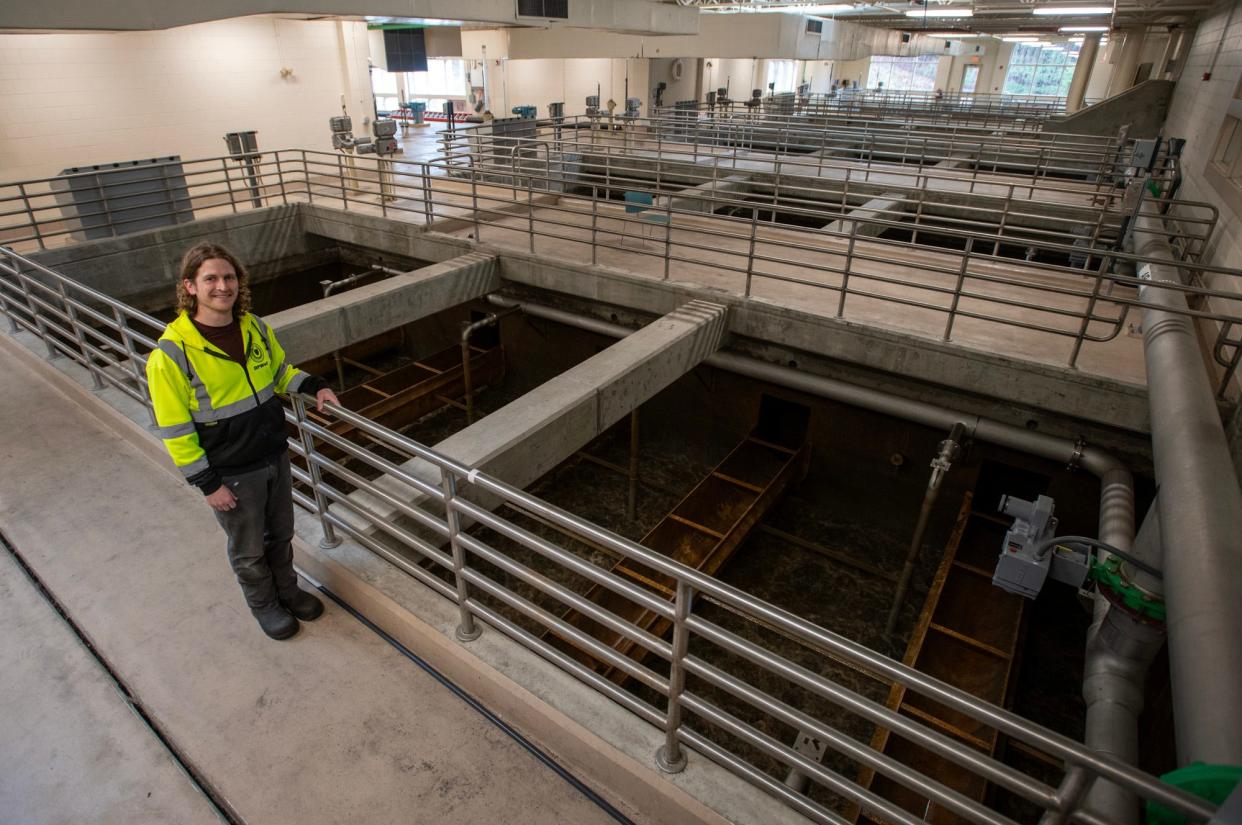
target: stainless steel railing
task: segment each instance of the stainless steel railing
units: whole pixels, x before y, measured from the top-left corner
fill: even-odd
[[[1091,233],[1076,246],[1046,234],[1013,228],[1025,211],[1039,212],[1037,184],[964,184],[981,202],[949,220],[929,220],[929,198],[939,178],[925,171],[901,179],[915,182],[894,206],[855,213],[850,199],[894,188],[893,179],[873,169],[847,170],[828,184],[849,208],[826,206],[811,196],[826,183],[778,170],[755,185],[759,194],[725,192],[717,186],[728,174],[716,166],[692,194],[705,205],[693,210],[675,202],[697,178],[678,180],[667,166],[642,159],[604,154],[605,163],[584,169],[553,148],[516,160],[511,146],[498,154],[468,152],[417,163],[358,157],[351,166],[338,154],[298,150],[271,152],[253,165],[253,186],[239,187],[224,158],[182,162],[189,208],[197,215],[233,212],[265,205],[310,202],[363,210],[530,251],[580,249],[584,257],[668,279],[673,268],[747,298],[781,293],[817,314],[867,323],[877,323],[877,307],[904,308],[898,322],[906,332],[946,341],[960,340],[964,320],[973,335],[987,329],[1004,344],[1005,333],[1035,337],[1018,352],[1078,367],[1082,354],[1125,333],[1132,311],[1142,305],[1136,272],[1146,259],[1112,249],[1122,212],[1120,202],[1084,207]],[[1195,263],[1216,219],[1213,207],[1178,201],[1168,210],[1184,228],[1171,234],[1186,260],[1176,262],[1194,276],[1182,289],[1191,301],[1188,315],[1213,326],[1212,337],[1242,320],[1235,301],[1238,271]],[[0,240],[21,250],[71,241],[79,219],[63,215],[50,180],[21,182],[0,187]],[[609,198],[625,191],[646,192],[653,198],[652,208],[630,213]],[[126,231],[130,210],[123,201],[99,212],[119,234]],[[823,225],[792,228],[772,222],[777,210]],[[1239,343],[1222,337],[1216,357],[1232,364]],[[912,243],[929,232],[948,246],[932,249]],[[391,171],[390,198],[380,196],[379,169]],[[1016,243],[1033,262],[1008,257]],[[910,233],[909,241],[882,237],[883,233]],[[993,201],[982,201],[987,190],[999,193]],[[630,244],[628,234],[651,234]],[[172,218],[189,221],[188,209]]]
[[[851,89],[803,96],[791,95],[767,95],[748,105],[749,90],[738,91],[741,99],[717,100],[712,104],[701,101],[680,101],[668,108],[761,115],[777,112],[793,112],[799,114],[865,114],[888,120],[911,122],[957,121],[985,125],[1000,125],[1037,132],[1048,119],[1064,113],[1065,98],[989,94],[917,92],[862,89]]]
[[[836,721],[838,712],[888,730],[1020,797],[1041,813],[1041,823],[1104,823],[1105,819],[1081,806],[1092,783],[1106,780],[1202,823],[1215,813],[1212,805],[1073,741],[613,533],[341,407],[329,405],[327,411],[366,439],[361,443],[341,436],[306,415],[306,398],[294,397],[286,418],[297,431],[289,446],[302,460],[295,500],[320,520],[325,547],[337,543],[341,532],[402,569],[457,606],[459,640],[466,645],[487,627],[528,648],[663,733],[664,743],[652,759],[664,772],[683,769],[687,747],[758,786],[817,823],[844,823],[841,811],[853,804],[888,821],[914,825],[922,820],[839,771],[803,756],[771,731],[808,730],[855,768],[873,770],[971,822],[1008,825],[1014,821],[845,734]],[[0,306],[15,331],[24,330],[43,340],[50,358],[65,356],[87,369],[100,387],[111,384],[145,405],[146,387],[142,362],[162,324],[154,318],[7,249],[0,249]],[[707,617],[696,605],[707,602],[774,630],[798,650],[832,658],[888,684],[898,684],[1041,751],[1064,767],[1054,785],[1035,778],[911,718],[905,717],[836,680],[798,664],[798,656],[754,640]],[[526,528],[520,521],[476,502],[489,499],[675,582],[671,601]],[[661,639],[581,596],[589,585],[598,585],[672,622],[672,640]],[[625,657],[559,617],[571,607],[639,645],[648,657]],[[617,666],[644,688],[627,690],[540,638],[548,630],[598,660]],[[815,798],[791,790],[780,780],[791,767],[809,778],[828,796]],[[385,504],[423,530],[419,534],[395,518],[380,517],[347,486]],[[439,484],[425,481],[406,467],[416,459],[436,469]],[[423,499],[418,503],[374,479],[378,473],[396,480]],[[720,658],[704,652],[701,642],[725,652]]]

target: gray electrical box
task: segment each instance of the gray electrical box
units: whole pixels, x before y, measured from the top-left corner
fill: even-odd
[[[1014,523],[1006,535],[993,577],[993,584],[1009,592],[1033,599],[1039,594],[1048,578],[1080,588],[1088,572],[1089,560],[1087,552],[1069,547],[1044,547],[1056,536],[1057,520],[1054,516],[1054,500],[1042,494],[1033,502],[1006,496],[1002,498],[999,509],[1003,513],[1014,517]]]
[[[75,241],[82,241],[116,236],[190,222],[195,219],[180,155],[64,169],[50,184]]]
[[[1135,141],[1131,163],[1132,166],[1143,169],[1148,169],[1153,165],[1160,143],[1159,139],[1141,139]]]

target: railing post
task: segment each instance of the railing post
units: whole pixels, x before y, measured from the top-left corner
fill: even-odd
[[[757,206],[752,206],[752,217],[750,230],[744,297],[750,298],[752,283],[757,231]],[[775,210],[775,202],[772,209]]]
[[[311,179],[311,174],[306,154],[306,149],[301,150],[303,172],[306,185],[308,203],[313,204],[313,187]]]
[[[836,317],[842,318],[848,292],[848,281],[852,266],[852,259],[856,242],[859,220],[854,220],[851,225],[851,229],[842,274],[842,281]]]
[[[130,367],[130,372],[137,389],[142,390],[144,385],[143,380],[144,376],[142,371],[139,367],[139,357],[129,336],[129,332],[125,317],[118,306],[112,305],[113,316],[125,350]],[[145,406],[151,427],[155,428],[157,424],[153,408],[148,402]]]
[[[955,319],[956,311],[960,300],[962,289],[968,268],[968,264],[973,251],[974,237],[969,237],[963,255],[952,300],[943,340],[947,342],[951,339],[951,334]]]
[[[284,173],[279,150],[272,155],[275,159],[276,171],[278,182],[280,188],[282,204],[287,205],[288,199],[284,177]]]
[[[1096,275],[1092,292],[1087,304],[1079,331],[1075,338],[1072,352],[1069,361],[1069,367],[1074,368],[1078,359],[1092,319],[1095,307],[1102,289],[1103,281],[1112,267],[1112,256],[1105,255],[1102,260],[1100,268]]]
[[[456,481],[450,470],[441,467],[441,484],[445,499],[445,512],[450,542],[460,621],[455,633],[456,638],[462,642],[474,641],[481,636],[481,628],[475,624],[474,617],[466,603],[469,597],[466,581],[463,574],[465,567],[465,552],[459,539],[461,529],[460,516],[453,506],[456,495]]]
[[[666,229],[663,280],[668,281],[670,274],[671,254],[672,212],[671,208],[673,197],[673,191],[671,188],[665,196],[666,200],[666,219],[665,223]]]
[[[528,217],[529,252],[534,253],[535,247],[534,213],[533,198],[533,173],[526,177]],[[545,177],[547,177],[550,171],[545,168]]]
[[[657,751],[655,759],[658,768],[667,773],[679,773],[686,767],[687,758],[680,746],[678,738],[682,715],[681,698],[684,689],[685,677],[684,660],[687,654],[689,633],[686,622],[690,612],[693,592],[689,584],[684,581],[678,581],[675,598],[673,624],[672,654],[670,668],[668,703],[665,724],[665,742]]]
[[[319,465],[314,461],[315,453],[312,436],[306,428],[306,408],[304,399],[296,393],[290,393],[296,417],[299,436],[305,453],[307,467],[312,483],[312,491],[316,505],[316,512],[320,520],[323,534],[319,546],[325,550],[340,546],[342,539],[336,535],[328,516],[328,502],[322,491],[322,479]]]
[[[39,226],[38,221],[35,216],[26,191],[24,183],[18,183],[19,191],[23,204],[31,223],[31,226],[40,249],[44,250],[47,248],[43,239]]]
[[[84,364],[91,376],[94,390],[100,390],[104,388],[104,383],[89,353],[78,317],[76,309],[71,303],[63,280],[57,279],[58,289],[63,305],[70,320],[70,325],[73,331],[79,350],[83,354]]]
[[[479,213],[478,194],[478,168],[473,164],[473,154],[470,158],[471,164],[471,186],[472,208],[475,227],[474,239],[476,244],[481,242],[481,226]]]
[[[592,183],[592,192],[591,196],[592,210],[591,233],[591,262],[593,266],[597,263],[597,234],[598,212],[598,190],[596,185]]]
[[[48,360],[57,358],[58,351],[54,345],[50,334],[47,329],[43,319],[40,315],[30,289],[28,280],[22,271],[19,263],[14,268],[34,324],[46,347]]]
[[[423,195],[425,218],[425,223],[429,225],[433,222],[433,212],[434,208],[431,190],[431,177],[429,164],[426,162],[421,162],[421,174],[423,189]]]
[[[5,289],[0,288],[0,306],[9,321],[10,329],[10,334],[15,335],[22,329],[17,320],[16,312],[12,309]],[[0,254],[3,254],[8,260],[8,265],[16,269],[18,265],[16,261],[6,248],[0,247]]]
[[[341,190],[342,208],[348,210],[348,190],[345,182],[344,165],[344,156],[338,153],[338,175],[340,182]]]

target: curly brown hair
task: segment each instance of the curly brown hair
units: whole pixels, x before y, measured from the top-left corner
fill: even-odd
[[[234,268],[238,279],[238,295],[232,311],[235,319],[251,310],[251,293],[249,287],[249,277],[246,268],[232,252],[222,245],[210,242],[202,242],[190,248],[182,258],[179,277],[176,288],[177,308],[193,318],[197,310],[197,300],[185,287],[186,280],[193,282],[201,265],[208,260],[219,259],[226,261]]]

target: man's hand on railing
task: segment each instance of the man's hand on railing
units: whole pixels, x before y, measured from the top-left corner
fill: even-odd
[[[325,402],[340,406],[339,400],[334,392],[331,388],[326,387],[318,391],[315,397],[317,412],[323,412]]]

